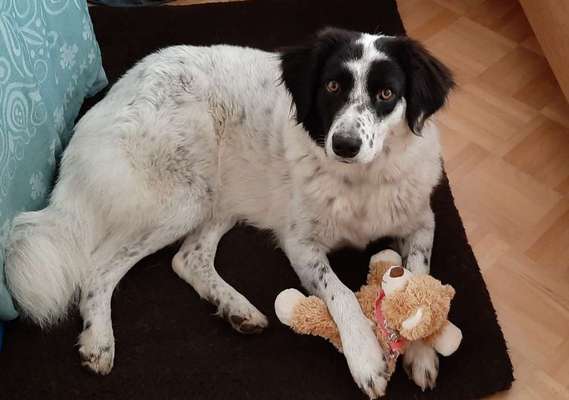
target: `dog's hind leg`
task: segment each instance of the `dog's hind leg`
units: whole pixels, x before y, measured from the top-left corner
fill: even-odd
[[[226,319],[237,331],[247,334],[261,332],[268,324],[266,317],[240,293],[226,282],[216,271],[214,265],[214,259],[219,240],[233,225],[234,221],[208,221],[203,224],[200,231],[187,236],[179,251],[174,257],[172,265],[173,269],[179,276],[193,287],[200,296],[217,306],[218,314]]]
[[[80,310],[83,320],[83,330],[79,337],[79,352],[82,364],[97,373],[105,375],[109,373],[113,367],[115,346],[111,316],[111,299],[113,291],[121,279],[139,260],[184,236],[188,230],[188,226],[161,226],[156,229],[122,238],[112,235],[104,239],[104,241],[95,251],[92,256],[94,264],[85,277],[81,287]]]

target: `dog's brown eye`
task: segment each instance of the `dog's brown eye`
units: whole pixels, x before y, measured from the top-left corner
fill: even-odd
[[[390,89],[386,88],[384,89],[383,89],[379,92],[378,96],[380,99],[381,100],[385,101],[389,100],[393,97],[393,93]]]
[[[337,81],[333,80],[331,80],[326,83],[326,90],[331,93],[337,93],[340,89],[340,85]]]

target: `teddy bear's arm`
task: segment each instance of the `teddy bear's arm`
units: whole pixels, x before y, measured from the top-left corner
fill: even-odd
[[[341,340],[338,329],[331,316],[324,302],[315,296],[311,296],[304,299],[297,304],[294,309],[291,321],[290,326],[295,332],[302,334],[308,334],[322,337],[327,339],[340,351],[342,351]]]
[[[367,286],[362,286],[358,292],[356,292],[356,296],[364,314],[370,321],[374,321],[374,303],[378,296],[379,286],[375,285],[365,285]]]

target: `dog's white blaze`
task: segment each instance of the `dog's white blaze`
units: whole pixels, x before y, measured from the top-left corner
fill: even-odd
[[[334,134],[338,132],[350,132],[359,136],[362,141],[360,151],[353,161],[363,163],[370,163],[382,149],[384,140],[388,132],[394,128],[394,122],[399,122],[404,112],[405,106],[404,101],[400,101],[390,115],[382,119],[378,117],[373,108],[367,85],[369,72],[372,62],[390,59],[386,54],[378,50],[374,43],[380,36],[365,34],[355,43],[362,45],[363,50],[361,58],[347,62],[346,65],[352,74],[354,81],[354,85],[350,93],[348,102],[338,113],[333,122],[328,135],[325,146],[327,154],[331,157],[339,159],[332,150],[332,139]]]

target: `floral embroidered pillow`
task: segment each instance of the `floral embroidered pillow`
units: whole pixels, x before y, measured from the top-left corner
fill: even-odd
[[[99,48],[95,38],[85,0],[0,0],[0,320],[13,318],[17,315],[5,286],[3,273],[4,247],[12,218],[20,211],[44,208],[55,174],[56,160],[71,137],[74,122],[85,96],[92,95],[108,84],[102,67]]]

